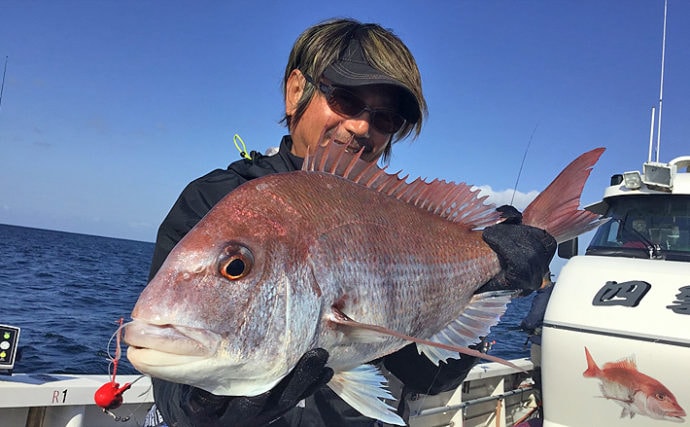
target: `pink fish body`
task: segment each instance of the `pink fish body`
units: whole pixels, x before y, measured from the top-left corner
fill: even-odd
[[[271,388],[287,375],[304,352],[315,347],[326,348],[335,376],[328,386],[363,414],[397,425],[403,422],[377,397],[391,397],[383,387],[384,378],[367,362],[403,348],[409,341],[386,331],[455,346],[468,346],[487,334],[502,314],[511,295],[506,293],[473,294],[478,288],[501,270],[498,259],[475,229],[499,222],[494,206],[484,204],[467,185],[437,181],[408,183],[332,144],[305,161],[305,170],[252,179],[229,194],[176,246],[138,300],[126,331],[129,361],[142,372],[171,381],[190,384],[220,395],[257,395]],[[597,226],[597,216],[577,210],[581,191],[590,170],[604,149],[596,149],[576,159],[524,213],[524,222],[545,229],[563,240]],[[458,356],[457,352],[418,344],[418,348],[435,362]],[[548,209],[553,215],[542,216],[541,209]]]
[[[623,407],[621,418],[626,417],[633,418],[636,413],[655,419],[666,420],[677,422],[684,422],[685,411],[678,403],[672,392],[665,386],[657,380],[638,371],[634,358],[628,358],[615,362],[605,363],[602,368],[598,367],[586,346],[585,351],[587,363],[587,368],[583,373],[583,377],[596,378],[601,381],[600,389],[604,398],[612,400]]]

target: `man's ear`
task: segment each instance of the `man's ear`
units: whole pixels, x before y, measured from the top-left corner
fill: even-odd
[[[290,117],[294,115],[305,88],[306,80],[300,70],[294,69],[290,74],[287,81],[285,91],[285,114]]]

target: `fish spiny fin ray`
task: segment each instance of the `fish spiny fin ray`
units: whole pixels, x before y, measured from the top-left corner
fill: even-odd
[[[431,337],[430,341],[446,344],[450,346],[458,346],[467,347],[478,342],[478,337],[485,337],[490,333],[490,328],[498,323],[501,316],[505,313],[508,304],[514,296],[514,292],[501,291],[482,293],[474,296],[459,318],[452,322],[448,326]],[[417,348],[420,354],[424,353],[434,364],[438,365],[439,361],[444,361],[450,358],[458,359],[458,352],[418,343]]]
[[[454,183],[436,179],[429,182],[419,178],[410,183],[407,182],[408,176],[400,177],[400,172],[391,175],[383,168],[378,167],[375,162],[367,162],[361,159],[361,150],[356,153],[349,152],[345,144],[328,143],[307,154],[301,170],[311,172],[323,172],[339,176],[432,213],[452,222],[472,228],[481,228],[501,222],[499,213],[495,211],[495,206],[486,202],[487,196],[478,196],[478,190],[465,183]]]
[[[602,224],[605,220],[601,219],[599,215],[583,210],[579,210],[581,193],[594,165],[605,150],[604,148],[597,148],[581,155],[568,165],[556,178],[523,212],[523,223],[528,225],[546,230],[560,243],[571,239]]]
[[[630,356],[615,362],[608,362],[604,364],[603,368],[604,370],[609,369],[616,368],[620,369],[635,370],[636,372],[637,368],[636,362],[634,356]]]
[[[386,387],[387,380],[376,367],[369,365],[361,365],[357,368],[347,371],[342,371],[335,374],[327,385],[344,401],[364,415],[394,425],[405,425],[404,421],[394,412],[392,407],[381,399],[395,400]]]

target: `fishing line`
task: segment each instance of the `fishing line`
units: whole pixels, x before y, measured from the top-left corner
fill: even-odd
[[[116,376],[117,366],[121,357],[121,340],[122,332],[127,325],[123,324],[123,320],[121,317],[118,322],[119,325],[116,331],[112,334],[110,339],[109,339],[106,351],[110,362],[108,373],[110,376],[110,368],[113,367],[112,377],[112,381],[114,381]],[[110,355],[110,346],[113,340],[115,338],[117,348],[115,357]],[[144,375],[140,375],[134,380],[129,384],[132,385],[144,377]]]
[[[426,400],[430,398],[431,396],[430,392],[435,383],[439,376],[441,371],[441,367],[439,363],[434,376],[426,391],[423,395],[420,405],[422,408],[426,402]],[[406,396],[404,395],[400,396],[401,402],[406,400]],[[405,404],[407,405],[407,401]]]
[[[111,380],[100,387],[94,394],[94,401],[104,412],[112,417],[116,421],[126,422],[129,421],[133,412],[123,418],[110,411],[122,406],[123,400],[122,394],[131,388],[133,384],[144,376],[140,376],[133,381],[120,386],[116,381],[117,370],[121,354],[121,343],[122,333],[124,326],[122,317],[118,322],[119,326],[109,340],[106,350],[110,363],[108,369]],[[110,348],[114,338],[116,347],[114,356],[111,357]]]
[[[534,128],[531,134],[526,147],[519,170],[514,187],[513,195],[512,195],[510,203],[511,207],[513,204],[514,198],[516,194],[518,185],[521,175],[526,159],[527,154],[535,133],[537,129],[539,123],[537,123]]]

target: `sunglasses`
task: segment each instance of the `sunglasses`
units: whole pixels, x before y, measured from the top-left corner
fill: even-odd
[[[371,125],[381,133],[390,134],[394,134],[400,130],[406,121],[402,116],[395,111],[390,109],[374,109],[367,105],[360,97],[346,89],[321,82],[317,83],[309,76],[303,73],[306,81],[318,88],[321,93],[325,96],[328,106],[335,112],[341,115],[349,117],[356,117],[360,115],[364,112],[369,112]]]

